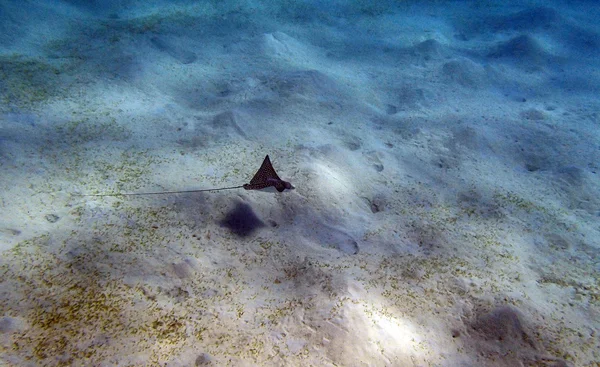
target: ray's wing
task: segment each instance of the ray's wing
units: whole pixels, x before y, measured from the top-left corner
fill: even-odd
[[[250,184],[266,183],[269,178],[277,180],[280,180],[271,163],[270,159],[268,155],[266,155],[261,166],[250,182]]]
[[[271,186],[277,186],[276,183],[281,182],[281,180],[275,171],[271,163],[269,156],[267,155],[263,161],[263,163],[250,182],[250,184],[244,185],[244,188],[248,189],[259,190]]]

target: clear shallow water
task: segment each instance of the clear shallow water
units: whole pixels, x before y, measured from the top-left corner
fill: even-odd
[[[495,3],[479,2],[277,2],[29,2],[4,1],[0,6],[0,227],[1,269],[0,336],[2,361],[9,365],[328,365],[421,366],[490,365],[594,366],[598,361],[598,167],[598,8],[594,2]],[[297,188],[283,193],[243,191],[140,197],[78,197],[72,193],[108,193],[198,189],[240,185],[249,181],[267,153],[280,176]]]

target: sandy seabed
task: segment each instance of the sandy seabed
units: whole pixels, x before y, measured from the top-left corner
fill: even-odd
[[[333,2],[330,9],[320,2],[122,2],[96,7],[94,2],[40,1],[24,4],[8,1],[0,4],[0,312],[0,359],[9,366],[600,366],[600,190],[599,55],[598,5],[593,2],[525,2],[498,5],[493,2]],[[97,197],[79,195],[215,188],[247,184],[267,153],[280,177],[296,187],[286,192],[238,190],[168,195]]]

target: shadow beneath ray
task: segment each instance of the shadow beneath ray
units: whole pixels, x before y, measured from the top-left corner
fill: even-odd
[[[266,226],[256,215],[250,205],[240,202],[231,210],[227,213],[224,219],[220,221],[220,225],[227,228],[237,236],[244,237],[250,236],[255,231],[260,228]]]

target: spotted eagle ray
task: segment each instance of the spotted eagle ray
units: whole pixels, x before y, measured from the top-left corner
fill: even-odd
[[[290,190],[295,188],[291,183],[280,179],[272,165],[272,164],[268,155],[266,155],[261,166],[251,180],[250,183],[238,186],[227,187],[221,188],[203,189],[187,190],[171,191],[151,192],[131,193],[103,194],[94,194],[80,195],[83,196],[132,196],[155,195],[204,192],[228,190],[243,188],[246,190],[260,190],[269,187],[275,187],[279,193],[287,189]]]

